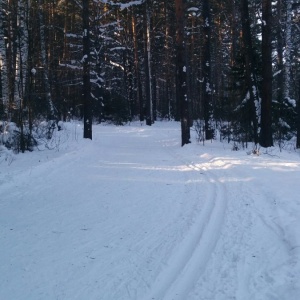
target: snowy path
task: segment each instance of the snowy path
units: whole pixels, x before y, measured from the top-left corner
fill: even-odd
[[[169,150],[170,155],[176,160],[186,166],[187,171],[195,170],[198,174],[193,174],[191,180],[195,180],[195,177],[200,176],[208,190],[202,205],[201,210],[194,223],[191,227],[182,241],[178,248],[168,261],[168,265],[158,277],[154,285],[151,290],[151,294],[147,295],[146,299],[185,299],[190,291],[196,283],[203,273],[218,240],[220,235],[224,218],[226,211],[226,194],[224,188],[212,173],[200,168],[195,164],[188,162],[188,158],[185,158],[177,154],[173,153]],[[166,134],[163,138],[167,138]]]
[[[0,300],[56,299],[73,300],[79,299],[99,300],[200,300],[298,300],[300,293],[300,235],[300,204],[298,183],[300,179],[300,159],[296,154],[280,158],[265,155],[260,157],[247,156],[244,151],[232,152],[218,143],[208,144],[204,147],[196,144],[181,148],[178,143],[180,134],[178,124],[163,124],[147,127],[134,125],[122,127],[95,126],[93,141],[73,141],[72,148],[61,150],[61,153],[33,153],[18,157],[11,165],[0,164]]]

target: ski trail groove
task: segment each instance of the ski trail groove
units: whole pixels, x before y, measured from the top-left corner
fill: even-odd
[[[185,164],[188,168],[200,172],[199,175],[204,176],[209,187],[208,194],[201,211],[195,222],[175,252],[170,258],[165,269],[159,274],[149,294],[144,300],[185,300],[196,283],[203,273],[220,236],[226,210],[227,202],[224,188],[220,182],[213,173],[192,163],[187,163],[185,159],[172,151],[166,148],[170,155]]]

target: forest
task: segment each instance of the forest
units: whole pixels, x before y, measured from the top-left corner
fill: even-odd
[[[181,121],[182,145],[190,142],[190,129],[195,127],[200,141],[215,139],[218,130],[223,140],[236,142],[237,147],[247,147],[250,142],[257,147],[283,146],[292,140],[295,149],[300,147],[300,0],[201,0],[134,0],[2,0],[0,6],[0,144],[19,152],[32,151],[40,137],[51,138],[51,133],[64,121],[75,119],[84,121],[84,137],[92,139],[92,124],[107,122],[119,125],[138,120],[150,126],[157,120],[170,120]]]

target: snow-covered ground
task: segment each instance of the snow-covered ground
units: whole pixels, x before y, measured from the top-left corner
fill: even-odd
[[[282,152],[274,150],[268,154],[247,155],[246,150],[231,151],[231,146],[215,141],[204,146],[195,143],[180,148],[180,123],[157,123],[150,127],[133,124],[121,127],[99,125],[93,127],[93,141],[82,139],[82,126],[73,122],[56,139],[53,150],[37,151],[16,156],[3,153],[0,157],[0,300],[7,300],[173,300],[278,300],[299,300],[300,295],[300,155],[296,151]]]

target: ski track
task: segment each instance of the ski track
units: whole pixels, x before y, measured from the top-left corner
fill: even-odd
[[[184,164],[190,169],[198,172],[198,176],[202,176],[210,187],[200,213],[185,237],[174,251],[168,262],[168,265],[157,278],[146,300],[182,300],[186,299],[217,300],[227,300],[231,299],[248,300],[258,299],[265,300],[277,300],[284,299],[286,293],[284,286],[290,286],[289,299],[298,300],[297,284],[295,277],[296,255],[290,254],[293,248],[284,237],[286,235],[280,221],[277,210],[276,199],[269,190],[265,191],[257,181],[249,168],[236,168],[239,161],[229,157],[216,157],[209,155],[204,155],[201,163],[195,164],[191,161],[193,156],[184,157],[178,147],[169,147],[175,142],[170,140],[165,149],[176,159]],[[265,211],[272,211],[272,218],[270,218],[261,210],[265,206]],[[280,274],[284,274],[286,283],[282,286]],[[199,161],[199,153],[194,153],[197,161]],[[255,158],[248,157],[250,165]],[[263,161],[258,163],[263,165]]]
[[[198,176],[204,177],[206,183],[209,187],[204,203],[198,216],[194,223],[174,253],[168,261],[167,266],[159,275],[156,279],[154,285],[151,289],[150,294],[145,297],[145,299],[166,300],[184,300],[202,275],[218,241],[221,233],[227,206],[226,190],[224,186],[213,173],[209,171],[204,167],[200,167],[177,153],[177,154],[165,144],[164,146],[167,152],[176,160],[180,161],[190,169],[196,171]],[[168,136],[162,135],[165,139]]]
[[[218,169],[219,179],[227,191],[228,202],[223,231],[218,243],[207,265],[206,271],[202,274],[201,281],[197,282],[193,292],[189,295],[188,299],[223,300],[233,299],[246,300],[277,300],[288,299],[297,300],[299,295],[295,278],[296,270],[296,256],[290,253],[292,248],[285,238],[285,233],[278,214],[277,199],[272,195],[272,191],[267,191],[256,180],[254,171],[247,168],[236,168],[238,162],[231,157],[212,157],[207,164],[207,168]],[[270,217],[264,212],[272,212]],[[287,294],[287,286],[291,287]],[[206,288],[209,283],[210,289]],[[249,160],[256,159],[250,157]]]

